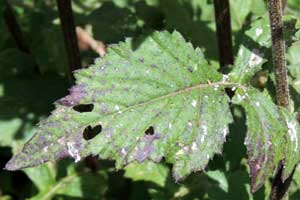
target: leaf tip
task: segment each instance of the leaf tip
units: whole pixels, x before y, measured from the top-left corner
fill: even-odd
[[[13,158],[8,161],[3,169],[3,170],[10,171],[15,171],[20,169],[17,165],[14,158]]]

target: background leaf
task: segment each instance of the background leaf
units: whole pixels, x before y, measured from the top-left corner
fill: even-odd
[[[138,181],[140,180],[145,181],[149,181],[153,182],[162,187],[164,186],[168,175],[169,171],[168,167],[167,167],[162,164],[157,164],[153,162],[147,161],[146,161],[142,163],[132,163],[125,167],[125,172],[124,176],[133,179],[134,181]]]

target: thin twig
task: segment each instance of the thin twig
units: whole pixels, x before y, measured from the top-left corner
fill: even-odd
[[[230,12],[229,0],[214,0],[215,16],[216,25],[218,42],[219,60],[221,68],[225,69],[224,68],[229,65],[232,65],[234,61],[233,57],[232,44],[232,33],[231,29]]]
[[[287,0],[281,0],[282,6],[282,13],[285,13],[286,6],[287,4]]]
[[[73,77],[71,72],[82,67],[80,54],[77,40],[76,31],[73,15],[72,9],[71,0],[57,0],[58,10],[62,28],[64,36],[64,39],[68,57],[69,67],[69,77]]]
[[[282,4],[282,0],[269,0],[269,14],[271,26],[272,42],[272,58],[275,72],[276,88],[277,105],[285,107],[289,109],[290,103],[288,84],[287,72],[285,54],[285,43],[284,39],[283,30],[282,11],[283,13]],[[282,176],[284,168],[284,163],[280,162],[277,173],[276,172],[275,178],[273,182],[270,196],[270,200],[278,200],[282,199],[285,195],[289,187],[295,170],[296,165],[293,171],[289,177],[285,180],[282,180]]]
[[[77,25],[76,30],[78,40],[79,48],[82,50],[86,50],[91,49],[94,51],[101,57],[105,56],[106,52],[106,48],[104,43],[93,38],[93,37],[89,32],[82,28],[78,26]]]
[[[6,25],[14,40],[19,50],[26,53],[30,53],[29,47],[27,45],[24,39],[22,31],[18,23],[14,14],[14,12],[10,4],[5,0],[4,21],[5,20]]]

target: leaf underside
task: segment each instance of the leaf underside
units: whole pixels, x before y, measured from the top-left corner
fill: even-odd
[[[293,117],[289,112],[280,111],[272,101],[260,92],[250,86],[240,85],[245,83],[248,77],[237,79],[239,72],[228,76],[224,76],[208,64],[199,48],[194,49],[190,43],[186,43],[182,36],[177,32],[156,32],[141,41],[136,41],[128,39],[124,42],[110,47],[106,56],[87,69],[79,70],[75,73],[76,85],[70,89],[70,94],[55,103],[56,107],[49,118],[41,122],[35,135],[24,147],[22,151],[13,157],[6,165],[6,169],[15,170],[37,165],[49,161],[53,161],[67,157],[71,157],[78,161],[89,155],[97,155],[101,158],[116,160],[116,167],[120,168],[132,162],[141,162],[148,160],[158,162],[164,159],[169,163],[173,163],[173,175],[178,181],[192,172],[204,169],[214,154],[222,152],[222,147],[228,133],[228,126],[233,120],[229,107],[229,98],[223,90],[228,87],[238,88],[232,102],[243,106],[246,111],[248,131],[245,143],[248,149],[250,172],[252,179],[252,191],[257,190],[274,171],[279,161],[284,159],[287,166],[283,180],[291,171],[292,167],[299,159],[299,153],[295,154],[295,148],[298,144],[299,126],[292,121]],[[262,66],[263,60],[259,58],[259,62],[255,62],[255,70],[248,70],[251,74]],[[251,62],[251,51],[245,55]],[[243,70],[254,66],[243,64]],[[291,133],[289,137],[285,137],[287,132]],[[283,143],[289,144],[282,148]]]

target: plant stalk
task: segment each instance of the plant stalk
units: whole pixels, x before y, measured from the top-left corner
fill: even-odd
[[[13,8],[11,6],[8,2],[9,1],[5,0],[4,4],[5,2],[4,19],[5,23],[15,42],[19,50],[26,53],[30,53],[30,50],[25,41],[23,35],[22,31],[20,27],[14,14]]]
[[[69,66],[68,75],[73,79],[72,71],[82,68],[80,53],[76,34],[76,30],[74,22],[73,14],[72,9],[72,4],[71,0],[56,0],[58,8],[60,20],[64,37],[65,44],[68,58]]]
[[[230,9],[229,0],[214,0],[215,17],[217,34],[218,45],[219,57],[219,62],[222,70],[223,69],[228,65],[232,65],[234,61],[233,57],[232,44],[232,33],[231,28],[230,13]]]
[[[281,0],[269,0],[269,14],[271,26],[272,44],[272,57],[275,74],[276,86],[276,90],[277,104],[284,107],[289,108],[290,102],[289,98],[290,100],[288,85],[287,70],[286,66],[285,51],[285,45],[283,29],[282,12]]]
[[[276,86],[276,96],[278,105],[290,109],[290,98],[289,94],[287,72],[285,54],[285,45],[283,29],[282,12],[283,14],[282,0],[269,0],[269,15],[271,28],[272,44],[272,57],[275,74]],[[276,172],[275,178],[273,182],[270,196],[270,200],[279,200],[283,198],[288,190],[295,170],[295,168],[289,177],[284,181],[282,179],[282,174],[284,169],[283,162],[280,162],[277,173]]]
[[[56,0],[58,7],[59,15],[63,32],[64,36],[64,39],[68,57],[69,67],[68,75],[70,79],[74,81],[74,77],[72,73],[72,71],[82,68],[82,64],[80,54],[78,43],[78,39],[77,37],[72,8],[72,4],[71,0]],[[86,165],[87,167],[91,169],[92,172],[96,172],[99,167],[99,165],[98,158],[90,156],[85,159]]]

